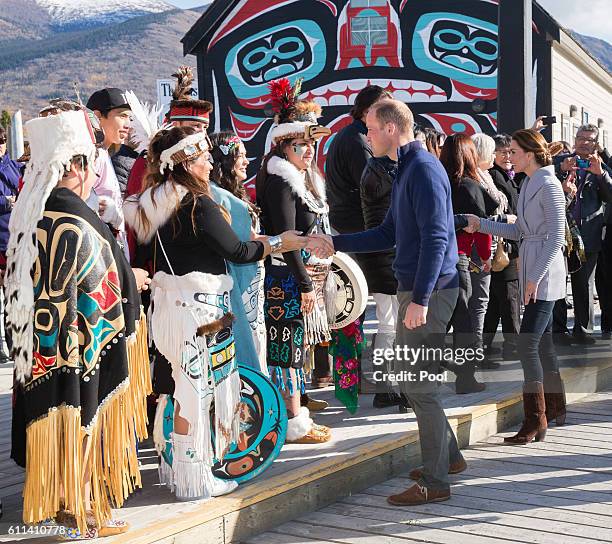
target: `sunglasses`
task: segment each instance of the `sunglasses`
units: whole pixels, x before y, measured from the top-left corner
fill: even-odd
[[[0,138],[0,145],[3,145],[7,143],[7,139],[5,138]]]

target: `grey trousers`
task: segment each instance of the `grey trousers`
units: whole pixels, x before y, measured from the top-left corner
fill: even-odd
[[[399,381],[400,390],[408,399],[417,419],[423,465],[424,469],[421,483],[430,489],[445,490],[449,489],[448,469],[450,463],[458,462],[462,458],[454,433],[447,420],[440,398],[439,389],[440,383],[426,379]],[[406,310],[412,299],[412,292],[398,292],[399,308],[396,342],[400,348],[444,348],[444,340],[449,322],[453,313],[459,289],[434,290],[429,302],[426,324],[414,330],[408,330],[403,324]],[[440,361],[433,357],[422,357],[414,364],[404,361],[396,361],[395,371],[403,370],[411,371],[419,378],[421,371],[436,375],[440,372]]]
[[[491,277],[490,272],[470,272],[472,291],[469,301],[469,311],[478,348],[483,346],[483,334],[485,318],[487,311],[489,300],[489,296]]]

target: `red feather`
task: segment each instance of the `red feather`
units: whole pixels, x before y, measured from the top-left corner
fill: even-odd
[[[290,109],[295,103],[295,98],[294,91],[288,78],[283,78],[278,80],[275,80],[269,83],[270,95],[272,99],[272,108],[275,113],[281,113],[282,111]]]

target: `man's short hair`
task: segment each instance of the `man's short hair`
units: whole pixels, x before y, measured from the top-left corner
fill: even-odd
[[[495,150],[497,150],[510,147],[512,139],[510,135],[504,133],[493,136],[495,143]]]
[[[396,125],[401,134],[409,135],[413,136],[414,117],[411,111],[407,105],[399,100],[391,99],[384,99],[373,105],[372,108],[378,121],[383,125],[390,123]]]
[[[583,132],[594,132],[595,134],[595,139],[598,140],[599,136],[599,129],[596,125],[592,124],[586,124],[579,127],[576,134]]]
[[[388,99],[392,98],[391,93],[385,89],[377,85],[369,85],[362,89],[356,97],[354,105],[350,113],[354,119],[361,119],[366,111],[376,102],[382,99]]]

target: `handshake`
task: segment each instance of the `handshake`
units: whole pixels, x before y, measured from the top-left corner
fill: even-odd
[[[298,231],[288,231],[281,234],[282,244],[281,252],[293,251],[301,249],[306,249],[319,258],[330,258],[335,252],[332,237],[328,235],[320,234],[312,234],[308,236],[304,236]]]

